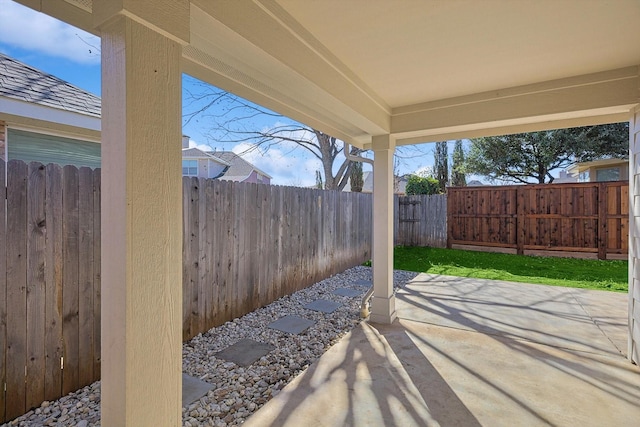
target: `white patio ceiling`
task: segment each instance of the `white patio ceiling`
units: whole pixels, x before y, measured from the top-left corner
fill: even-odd
[[[640,0],[481,0],[252,0],[191,0],[190,43],[184,49],[183,71],[355,144],[367,147],[372,135],[392,133],[401,144],[539,129],[628,120],[630,106],[639,103],[640,25]],[[93,32],[92,0],[25,0],[21,2]]]

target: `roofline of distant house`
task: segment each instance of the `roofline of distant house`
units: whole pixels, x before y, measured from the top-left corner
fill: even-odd
[[[208,152],[199,149],[195,147],[190,147],[188,148],[183,148],[182,151],[189,150],[197,150],[204,154],[204,156],[194,156],[186,155],[188,156],[183,155],[182,159],[195,160],[200,159],[209,158],[222,164],[226,166],[230,166],[232,165],[228,162],[216,156],[212,155]]]
[[[274,178],[268,174],[260,169],[256,167],[250,162],[243,158],[239,154],[235,153],[232,151],[227,151],[221,150],[218,152],[227,153],[232,153],[237,156],[241,158],[244,161],[251,165],[253,171],[265,176],[270,179]],[[209,151],[206,153],[213,155],[219,151],[213,150],[215,151]],[[247,177],[248,177],[252,174],[250,173],[248,174]]]

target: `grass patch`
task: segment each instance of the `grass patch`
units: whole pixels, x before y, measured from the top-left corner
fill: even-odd
[[[394,251],[394,268],[404,270],[463,277],[467,277],[559,286],[626,292],[628,288],[628,278],[627,261],[613,260],[592,260],[550,257],[540,257],[424,247],[396,247]]]

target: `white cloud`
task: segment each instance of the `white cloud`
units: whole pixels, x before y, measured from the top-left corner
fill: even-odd
[[[321,168],[319,160],[310,157],[305,154],[299,153],[295,156],[290,153],[288,149],[283,150],[279,147],[273,147],[266,151],[261,148],[249,143],[242,143],[233,147],[232,151],[265,172],[272,176],[271,184],[282,185],[289,185],[305,187],[309,187],[315,185],[315,171]]]
[[[100,38],[50,17],[9,0],[0,0],[0,42],[15,47],[34,51],[51,56],[63,58],[82,64],[96,64],[100,62]]]

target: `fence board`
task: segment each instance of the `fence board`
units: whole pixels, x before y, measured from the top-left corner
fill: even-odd
[[[45,400],[57,399],[62,393],[62,380],[61,359],[63,355],[62,310],[63,283],[62,270],[63,255],[62,250],[62,170],[59,165],[49,164],[46,168],[46,192],[45,209],[46,221],[45,272],[46,294],[45,317],[46,328],[45,333],[46,342],[45,373]]]
[[[94,262],[93,281],[93,346],[93,381],[100,379],[101,365],[101,326],[100,322],[101,316],[101,223],[101,197],[100,193],[101,185],[101,173],[100,169],[93,170],[93,184],[92,188],[93,206],[93,258]]]
[[[623,201],[628,193],[628,182],[607,182],[603,183],[582,183],[492,187],[448,188],[448,246],[461,245],[515,248],[521,254],[528,250],[576,252],[595,252],[602,260],[609,254],[627,253],[628,202]],[[488,199],[490,208],[486,209]]]
[[[78,169],[72,166],[64,166],[63,171],[63,243],[63,334],[63,352],[64,356],[63,371],[63,394],[77,390],[79,386],[79,362],[79,339],[80,335],[79,320],[79,266],[78,262],[79,254],[79,186]]]
[[[93,341],[93,334],[94,330],[93,321],[93,299],[94,295],[93,284],[94,273],[93,232],[93,173],[91,169],[84,167],[78,170],[79,185],[78,190],[79,223],[78,228],[78,244],[79,254],[78,258],[79,270],[79,311],[79,383],[81,387],[92,383],[94,378],[93,371]]]
[[[26,164],[16,161],[9,161],[7,176],[7,205],[12,208],[7,211],[6,271],[7,283],[6,299],[7,305],[7,348],[5,353],[6,367],[6,419],[11,419],[26,412],[26,390],[25,377],[27,330],[26,290],[27,284],[27,182],[28,170]]]
[[[44,250],[45,246],[45,199],[46,179],[44,166],[38,163],[31,163],[28,167],[27,196],[27,284],[27,343],[26,380],[27,384],[26,405],[27,409],[38,406],[45,398],[45,295],[46,297],[44,270],[45,258]]]
[[[7,245],[6,224],[6,192],[5,194],[5,201],[0,209],[0,384],[3,384],[0,388],[0,423],[5,419],[5,412],[6,402],[4,386],[6,383],[6,363],[5,359],[7,338],[6,334],[7,312],[6,300],[7,296],[6,267],[6,249]],[[5,179],[6,169],[4,161],[0,161],[0,189],[6,189],[6,183]]]

